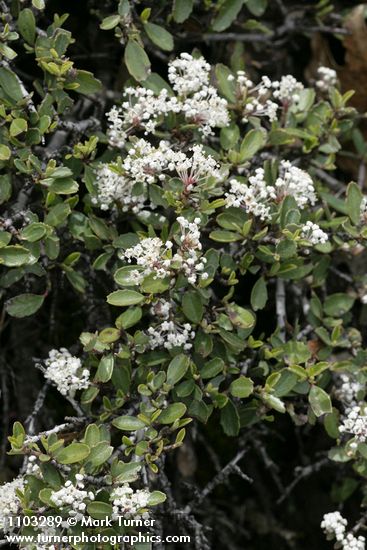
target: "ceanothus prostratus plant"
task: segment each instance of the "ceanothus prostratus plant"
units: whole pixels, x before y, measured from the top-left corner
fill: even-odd
[[[361,277],[345,287],[345,292],[330,292],[327,279],[340,254],[348,259],[361,253],[367,241],[366,197],[353,181],[343,194],[332,187],[337,154],[357,123],[356,111],[347,106],[351,93],[340,94],[335,71],[320,66],[316,80],[308,86],[287,73],[277,81],[222,65],[211,66],[199,51],[181,53],[167,62],[165,78],[154,73],[139,82],[131,81],[105,115],[105,120],[93,121],[86,140],[73,144],[65,154],[41,157],[45,139],[55,131],[65,110],[71,107],[70,90],[84,94],[98,94],[101,85],[90,73],[76,69],[64,53],[72,37],[62,29],[63,18],[57,18],[45,34],[37,33],[32,9],[26,8],[18,12],[18,29],[45,74],[42,102],[36,104],[7,62],[0,68],[2,116],[0,159],[6,174],[1,177],[3,210],[0,237],[0,258],[7,315],[19,318],[36,314],[51,294],[56,269],[77,293],[92,296],[99,277],[113,322],[84,330],[72,351],[62,343],[34,362],[46,380],[75,411],[75,415],[37,435],[33,420],[25,427],[17,421],[10,436],[11,454],[24,457],[19,476],[0,487],[0,525],[5,535],[20,531],[7,518],[16,515],[57,515],[64,519],[59,525],[20,528],[23,534],[78,534],[78,528],[66,524],[68,518],[109,516],[117,534],[127,530],[118,526],[117,517],[149,517],[165,498],[163,484],[159,482],[165,456],[182,445],[190,427],[216,416],[225,434],[234,438],[257,424],[275,422],[280,415],[288,415],[297,425],[322,424],[332,441],[329,460],[351,463],[355,472],[365,478],[367,454],[366,351],[352,317],[355,303],[366,304],[367,278]],[[321,525],[328,539],[344,550],[365,548],[364,536],[350,528],[339,511],[326,513]],[[12,177],[25,183],[14,200]],[[259,318],[263,309],[271,316],[270,325],[261,326]],[[136,51],[142,49],[137,37],[129,39]],[[298,304],[296,310],[287,306],[287,297]],[[38,195],[32,203],[26,200],[32,192]],[[23,280],[25,292],[16,292]]]

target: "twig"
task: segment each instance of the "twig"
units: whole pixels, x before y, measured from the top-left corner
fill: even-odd
[[[277,323],[280,330],[279,336],[284,342],[285,338],[286,314],[286,299],[285,284],[283,280],[277,277],[276,286],[276,307]]]
[[[29,435],[33,435],[35,432],[35,420],[44,403],[45,398],[50,385],[50,381],[46,381],[43,386],[39,392],[33,409],[31,413],[25,421],[25,426]]]
[[[69,430],[80,424],[85,424],[86,420],[86,417],[81,418],[79,417],[66,417],[67,422],[63,424],[56,426],[49,430],[45,431],[33,436],[26,437],[24,444],[25,445],[39,441],[43,437],[47,437],[52,434],[59,433],[66,430]]]
[[[314,473],[319,471],[322,467],[330,463],[329,458],[324,458],[317,463],[301,468],[300,471],[290,485],[286,488],[284,492],[279,498],[275,504],[280,505],[289,495],[300,481]]]
[[[243,457],[247,451],[247,449],[243,449],[215,476],[206,486],[195,500],[190,502],[185,508],[184,511],[185,514],[189,514],[193,508],[201,504],[210,493],[214,490],[216,486],[222,483],[227,479],[230,474],[234,472],[238,474],[239,466],[238,468],[237,464]],[[241,477],[250,483],[252,483],[253,480],[241,471]]]

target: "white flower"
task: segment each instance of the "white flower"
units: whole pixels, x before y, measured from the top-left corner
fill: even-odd
[[[312,245],[325,244],[328,240],[328,235],[323,231],[321,229],[318,225],[310,221],[303,225],[301,234],[302,238],[309,241]]]
[[[125,90],[126,101],[122,103],[121,107],[112,107],[111,111],[107,113],[107,118],[109,122],[108,138],[111,145],[120,148],[124,146],[129,132],[135,128],[142,128],[146,134],[154,132],[160,116],[165,115],[170,112],[179,112],[179,106],[176,99],[169,96],[166,89],[161,90],[157,96],[152,90],[141,87],[130,87]]]
[[[345,533],[347,524],[347,520],[343,518],[339,511],[329,513],[325,514],[321,523],[321,527],[329,539],[334,538],[338,541],[343,541]]]
[[[201,235],[199,226],[200,222],[200,218],[195,218],[193,222],[190,222],[183,217],[178,217],[177,221],[180,225],[181,232],[179,249],[173,257],[172,260],[173,265],[177,264],[177,268],[182,270],[187,278],[190,284],[195,284],[199,275],[203,276],[203,272],[205,268],[206,258],[200,257],[202,246],[200,240]],[[208,278],[204,276],[203,278]]]
[[[317,73],[316,87],[323,92],[328,91],[329,88],[335,86],[337,83],[337,74],[335,70],[328,67],[322,66],[318,68]]]
[[[274,90],[273,93],[273,97],[280,100],[283,103],[288,103],[292,101],[297,102],[299,99],[299,92],[304,88],[303,84],[299,82],[291,75],[284,75],[279,82],[275,81],[271,84]]]
[[[254,175],[249,177],[248,184],[240,182],[234,178],[230,182],[230,188],[229,192],[225,193],[226,201],[226,207],[243,207],[248,213],[258,217],[263,220],[268,220],[270,217],[270,212],[271,200],[276,199],[275,187],[266,185],[264,169],[262,168],[257,168]]]
[[[59,490],[51,493],[50,499],[53,504],[61,509],[66,507],[70,508],[69,513],[70,516],[75,516],[80,519],[85,513],[87,504],[86,504],[85,500],[94,501],[94,496],[93,492],[85,490],[83,480],[84,476],[80,474],[76,474],[76,482],[74,486],[70,480],[65,482],[64,486]]]
[[[145,489],[134,491],[129,485],[125,484],[116,488],[115,488],[111,494],[110,499],[112,502],[113,513],[111,518],[115,519],[119,516],[123,516],[127,518],[139,515],[141,510],[145,508],[148,504],[150,494],[148,490]]]
[[[127,259],[129,263],[135,259],[138,269],[130,274],[130,279],[138,284],[142,282],[145,277],[153,273],[155,278],[164,278],[170,274],[172,270],[178,270],[183,272],[191,284],[195,283],[198,277],[204,271],[206,259],[200,257],[202,246],[200,242],[200,230],[199,228],[200,218],[195,219],[193,223],[182,217],[176,218],[180,225],[181,232],[178,237],[179,241],[179,245],[176,253],[172,256],[170,251],[174,244],[170,241],[164,242],[158,237],[150,238],[146,238],[136,245],[128,249],[123,253],[122,258]]]
[[[169,164],[169,168],[175,170],[184,184],[186,193],[190,191],[200,183],[204,183],[209,177],[220,179],[219,164],[213,157],[204,153],[203,147],[200,145],[194,145],[189,151],[192,153],[190,157],[181,153],[172,154],[168,156]]]
[[[96,171],[96,183],[98,191],[98,196],[92,198],[92,202],[99,205],[102,210],[107,210],[117,201],[124,212],[130,210],[137,214],[144,206],[145,198],[144,193],[134,194],[134,181],[130,180],[119,173],[119,169],[117,165],[100,164]]]
[[[346,415],[344,418],[342,423],[339,427],[339,431],[342,433],[346,433],[354,436],[358,442],[365,442],[367,438],[367,417],[364,410],[359,406],[354,406],[348,410]]]
[[[153,315],[160,317],[163,319],[168,319],[170,315],[170,313],[172,309],[172,303],[169,301],[163,299],[159,299],[153,303],[150,309],[150,313]]]
[[[199,131],[205,136],[209,136],[213,134],[212,128],[219,127],[224,127],[228,125],[230,120],[227,107],[228,107],[227,101],[219,96],[216,89],[211,86],[206,86],[194,93],[192,97],[187,98],[182,103],[182,111],[186,118],[199,126]]]
[[[17,489],[22,492],[24,491],[24,481],[22,477],[18,477],[12,481],[4,484],[0,486],[0,529],[6,532],[11,529],[10,528],[6,519],[10,516],[15,516],[19,514],[21,501],[16,493]]]
[[[343,402],[345,406],[349,407],[357,405],[358,400],[358,396],[364,389],[364,385],[352,379],[350,375],[342,373],[339,377],[341,383],[336,390],[335,393],[336,398]]]
[[[141,271],[138,270],[131,275],[131,279],[136,281],[138,285],[144,278],[152,273],[154,274],[154,278],[164,278],[169,275],[170,271],[171,261],[167,254],[171,247],[170,240],[165,245],[160,238],[157,237],[153,238],[144,238],[141,242],[125,251],[124,256],[130,263],[133,259],[141,269]]]
[[[158,347],[163,347],[167,349],[172,349],[176,347],[181,347],[185,350],[191,349],[192,345],[191,341],[195,338],[195,332],[189,323],[186,323],[182,326],[177,325],[172,321],[163,321],[161,324],[155,327],[149,327],[147,331],[149,338],[149,345],[150,349],[154,349]]]
[[[349,533],[342,542],[342,549],[345,550],[365,550],[365,537],[362,536],[356,537],[353,534]]]
[[[351,533],[346,534],[347,520],[337,511],[325,514],[321,523],[321,527],[324,531],[328,540],[336,539],[337,543],[339,543],[337,547],[343,550],[365,550],[365,538],[362,536],[356,537]]]
[[[168,78],[173,88],[178,94],[183,95],[189,94],[197,91],[209,83],[210,66],[203,57],[195,58],[191,55],[187,53],[182,53],[179,57],[169,63],[168,74]]]
[[[295,166],[293,166],[289,161],[281,160],[279,170],[279,175],[275,183],[276,192],[279,199],[289,195],[294,197],[299,207],[302,208],[309,204],[313,205],[316,201],[316,196],[313,182],[309,174]]]
[[[49,357],[45,361],[46,369],[44,373],[45,378],[51,380],[56,386],[59,392],[63,395],[69,395],[73,396],[77,390],[84,389],[90,385],[89,377],[90,373],[88,369],[82,369],[82,364],[80,359],[71,355],[67,349],[62,348],[59,350],[54,349],[49,352]]]

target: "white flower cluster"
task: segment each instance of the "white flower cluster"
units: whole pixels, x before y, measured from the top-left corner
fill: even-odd
[[[190,284],[195,284],[199,275],[204,280],[208,278],[208,274],[204,272],[206,262],[206,258],[203,257],[199,258],[200,251],[203,249],[200,240],[200,231],[199,226],[200,222],[200,218],[195,218],[193,222],[190,222],[183,217],[178,217],[177,220],[180,225],[181,231],[180,246],[177,252],[172,258],[172,262],[178,264],[178,267],[184,272]]]
[[[347,520],[337,511],[325,514],[321,523],[321,526],[328,540],[335,539],[337,543],[339,543],[338,547],[342,548],[342,550],[365,550],[365,539],[363,536],[355,537],[352,533],[346,534]]]
[[[154,349],[158,347],[163,347],[167,349],[172,349],[176,347],[181,347],[185,350],[191,349],[192,345],[191,341],[195,338],[195,332],[189,323],[185,323],[184,325],[180,326],[171,321],[163,321],[161,324],[155,327],[149,327],[147,331],[149,338],[149,345],[150,349]]]
[[[140,139],[129,149],[128,154],[120,166],[116,164],[101,164],[96,171],[96,183],[98,191],[98,196],[92,198],[93,203],[98,205],[105,211],[116,201],[120,203],[123,211],[131,210],[136,213],[143,209],[146,196],[146,186],[157,181],[164,181],[169,174],[180,178],[184,185],[184,193],[189,193],[194,187],[206,182],[208,178],[220,179],[219,163],[212,157],[204,153],[202,145],[196,145],[192,147],[185,153],[181,151],[174,151],[166,141],[161,141],[157,147],[152,146],[147,140]],[[135,185],[140,184],[139,192]]]
[[[211,66],[207,63],[203,57],[195,58],[191,55],[187,53],[183,53],[169,64],[168,73],[168,77],[174,90],[181,95],[186,95],[198,91],[204,86],[208,86],[209,82]]]
[[[271,201],[276,199],[275,187],[267,185],[263,168],[259,168],[255,170],[255,174],[249,177],[248,184],[240,182],[235,179],[229,180],[230,188],[229,192],[225,193],[226,201],[226,207],[243,207],[248,213],[260,218],[262,220],[268,220],[270,217],[270,205]]]
[[[145,489],[134,491],[129,485],[125,484],[116,488],[115,488],[111,494],[110,499],[112,502],[113,513],[112,514],[112,519],[115,519],[119,516],[123,516],[127,518],[139,515],[141,510],[145,508],[148,504],[150,493]]]
[[[308,220],[303,226],[301,234],[302,238],[309,241],[313,245],[325,244],[328,240],[328,235],[316,224]]]
[[[354,406],[347,410],[347,414],[343,419],[342,423],[339,427],[340,432],[350,434],[355,436],[357,442],[365,442],[367,438],[367,416],[364,410],[359,406]]]
[[[158,299],[157,301],[153,302],[153,303],[150,309],[150,312],[153,316],[157,316],[162,318],[163,319],[168,319],[170,315],[170,313],[172,309],[172,303],[169,301],[162,299]]]
[[[325,92],[329,90],[329,88],[335,86],[337,83],[337,74],[335,70],[328,67],[320,66],[317,71],[317,75],[316,86],[320,91]]]
[[[69,516],[82,517],[85,512],[87,504],[86,504],[85,500],[94,501],[94,494],[90,490],[89,492],[84,489],[85,486],[83,482],[84,476],[80,474],[76,474],[76,483],[74,486],[70,480],[66,481],[63,487],[59,490],[51,493],[50,499],[54,505],[60,508],[70,507]]]
[[[89,378],[90,374],[88,369],[82,369],[82,365],[80,359],[71,355],[67,349],[63,348],[59,350],[54,349],[49,352],[49,356],[45,361],[46,369],[44,373],[45,378],[48,379],[55,384],[59,392],[63,395],[69,395],[73,396],[77,390],[83,389],[87,388],[90,384]]]
[[[26,467],[26,475],[32,475],[40,477],[42,477],[41,470],[39,466],[36,462],[37,460],[36,456],[32,455],[28,457]]]
[[[280,202],[284,197],[289,195],[294,197],[299,207],[303,209],[309,204],[313,205],[316,201],[316,195],[311,177],[304,171],[293,165],[288,161],[282,160],[280,164],[278,177],[274,185],[267,185],[265,178],[265,172],[263,168],[257,168],[254,175],[250,176],[248,180],[248,184],[242,183],[235,179],[230,181],[230,191],[225,193],[226,199],[226,206],[244,207],[247,212],[266,220],[270,218],[270,207],[272,201]]]
[[[153,133],[163,117],[171,113],[182,113],[187,121],[198,125],[200,132],[205,136],[211,135],[214,127],[222,127],[229,124],[229,115],[227,107],[227,101],[219,96],[216,89],[209,85],[210,73],[210,66],[202,57],[196,58],[187,53],[183,53],[180,57],[169,63],[168,76],[170,82],[178,96],[171,96],[165,88],[156,94],[151,90],[139,87],[135,88],[131,87],[126,89],[127,100],[119,107],[114,106],[107,115],[109,126],[108,134],[110,144],[117,147],[123,147],[130,132],[135,128],[143,128],[145,135]]]
[[[113,106],[111,110],[107,113],[107,119],[109,123],[108,137],[111,145],[120,148],[124,146],[128,135],[135,128],[140,128],[144,130],[145,135],[154,132],[161,117],[166,115],[170,112],[180,112],[180,105],[175,97],[171,97],[166,89],[161,90],[157,96],[152,90],[141,87],[130,87],[125,90],[125,97],[128,99],[122,103],[121,107]]]
[[[365,550],[365,537],[361,536],[356,537],[351,533],[349,533],[342,542],[342,549],[345,550]]]
[[[115,202],[119,202],[124,212],[131,210],[136,214],[144,207],[145,197],[143,193],[134,194],[133,190],[135,182],[127,178],[120,174],[117,165],[101,164],[96,171],[96,183],[98,191],[98,196],[92,197],[92,201],[95,205],[99,205],[102,210],[108,210]]]
[[[199,257],[202,246],[200,242],[200,232],[199,228],[200,218],[196,218],[192,223],[182,217],[177,218],[181,229],[180,244],[178,250],[173,256],[170,252],[174,244],[170,241],[164,243],[159,237],[151,238],[146,238],[136,245],[126,250],[122,257],[126,259],[130,263],[135,260],[139,269],[131,271],[130,280],[140,284],[145,277],[153,273],[155,278],[164,278],[170,274],[171,270],[180,270],[185,274],[191,284],[195,284],[199,275],[203,280],[209,276],[203,272],[205,267],[206,259]]]
[[[364,385],[363,385],[357,381],[352,379],[350,375],[342,373],[339,377],[340,384],[335,391],[335,395],[337,399],[341,401],[346,407],[356,406],[358,402],[358,396],[364,389]]]
[[[340,543],[344,538],[347,524],[347,520],[341,515],[339,511],[329,513],[325,514],[321,523],[321,527],[324,531],[328,539],[330,540],[334,538]]]
[[[277,120],[277,113],[279,106],[276,101],[280,102],[283,106],[288,106],[292,103],[297,103],[299,100],[299,92],[304,88],[303,84],[299,82],[291,75],[286,75],[282,77],[280,81],[272,81],[266,76],[262,76],[260,83],[256,85],[253,82],[247,75],[245,71],[240,70],[234,75],[228,75],[228,81],[235,81],[236,87],[236,95],[238,99],[243,101],[243,122],[247,122],[250,116],[267,117],[270,122]]]
[[[164,243],[160,238],[157,237],[153,238],[144,238],[141,242],[125,251],[123,256],[130,264],[132,260],[135,260],[140,269],[135,270],[130,273],[130,280],[140,284],[144,278],[152,273],[154,274],[154,278],[164,278],[169,275],[171,266],[171,259],[168,255],[168,251],[172,248],[173,244],[170,240]]]
[[[316,195],[312,179],[307,172],[297,167],[292,165],[290,161],[283,160],[280,162],[279,175],[275,183],[276,194],[279,199],[289,195],[294,197],[298,205],[301,209],[305,208],[308,204],[313,205],[316,201]]]
[[[284,103],[288,104],[291,102],[297,102],[299,99],[299,92],[304,88],[303,84],[298,81],[291,75],[286,75],[282,77],[280,81],[276,81],[272,82],[272,86],[274,89],[273,93],[273,97],[280,100],[284,105]]]
[[[23,478],[19,477],[12,481],[4,484],[0,486],[0,529],[6,532],[9,530],[9,527],[7,519],[10,516],[14,516],[18,514],[20,509],[20,500],[17,494],[17,490],[24,492],[24,482]]]

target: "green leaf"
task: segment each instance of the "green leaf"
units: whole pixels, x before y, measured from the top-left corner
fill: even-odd
[[[138,304],[144,301],[144,296],[136,291],[124,289],[125,290],[120,290],[110,293],[107,297],[107,302],[112,305],[117,306],[126,306]]]
[[[162,424],[171,424],[183,416],[187,410],[186,406],[182,403],[173,403],[161,412],[156,420]]]
[[[32,5],[37,9],[41,10],[45,8],[45,1],[43,0],[32,0]]]
[[[10,135],[14,137],[26,131],[28,127],[27,121],[24,119],[20,118],[16,118],[11,122],[10,129]]]
[[[119,24],[120,20],[121,19],[119,14],[115,14],[117,15],[112,15],[105,18],[103,20],[100,25],[101,30],[110,30],[114,28]]]
[[[356,299],[344,293],[336,293],[328,296],[325,300],[323,308],[326,314],[333,317],[339,317],[343,315],[349,311],[353,306]]]
[[[228,28],[236,18],[239,13],[241,9],[243,4],[243,0],[224,0],[212,24],[212,29],[217,32],[220,32]]]
[[[97,467],[105,463],[110,457],[115,447],[110,446],[106,441],[101,441],[91,449],[90,453],[88,457],[88,461],[93,467]]]
[[[215,230],[210,233],[209,238],[217,242],[235,242],[243,239],[243,236],[237,233],[231,231],[223,230]]]
[[[229,317],[232,324],[241,328],[247,329],[252,328],[255,324],[256,319],[254,314],[249,310],[241,307],[236,304],[229,304],[227,311]]]
[[[231,394],[235,397],[241,398],[245,398],[252,394],[253,390],[253,381],[249,378],[244,376],[240,376],[237,380],[233,381],[230,386],[230,390]]]
[[[1,204],[5,202],[10,198],[12,190],[11,182],[11,178],[10,174],[3,174],[5,175],[0,175],[0,204]],[[0,156],[0,161],[1,159],[1,154]],[[9,152],[10,154],[10,149]]]
[[[145,428],[146,424],[138,418],[136,417],[125,415],[126,416],[121,416],[113,420],[112,424],[117,428],[124,431],[136,431]]]
[[[167,374],[167,383],[173,387],[178,381],[182,379],[186,372],[189,366],[190,362],[188,356],[183,354],[179,354],[173,358],[168,367]]]
[[[78,84],[78,86],[74,91],[78,93],[87,95],[92,94],[98,93],[102,89],[102,85],[101,81],[95,78],[92,73],[84,70],[77,70],[72,82]]]
[[[138,307],[129,308],[129,309],[123,313],[117,318],[115,323],[118,328],[126,329],[131,327],[138,323],[142,317],[142,308]]]
[[[308,396],[309,402],[314,413],[318,417],[322,416],[323,414],[327,414],[332,412],[332,406],[330,396],[323,389],[319,387],[314,385],[312,386]]]
[[[349,217],[354,224],[357,225],[360,223],[361,215],[361,204],[363,196],[361,190],[357,184],[351,181],[347,188],[347,200],[346,198],[347,212]]]
[[[162,503],[165,502],[166,498],[166,496],[163,492],[159,491],[154,491],[150,494],[148,502],[149,507],[150,506],[154,506]]]
[[[220,419],[220,423],[222,427],[225,434],[233,437],[239,435],[240,425],[240,420],[238,412],[236,407],[233,402],[229,399],[226,405],[221,410]]]
[[[107,517],[110,517],[112,514],[112,505],[101,501],[92,501],[94,502],[90,502],[87,506],[87,511],[90,516],[95,519],[99,520],[103,520]]]
[[[0,249],[0,264],[10,267],[16,267],[32,263],[32,255],[28,249],[18,245],[10,245]]]
[[[32,294],[21,294],[10,299],[6,303],[5,308],[8,314],[14,317],[21,318],[29,316],[34,314],[42,305],[44,301],[44,296],[40,295]]]
[[[203,316],[204,308],[202,303],[201,296],[199,292],[194,290],[192,290],[185,293],[182,300],[182,308],[184,313],[188,320],[196,324],[200,322]]]
[[[153,43],[157,45],[161,49],[167,51],[172,51],[174,44],[173,38],[170,32],[169,32],[164,28],[160,26],[149,22],[144,23],[144,29],[147,35]]]
[[[193,8],[194,0],[174,0],[173,9],[173,18],[176,23],[182,23],[191,15]]]
[[[247,133],[242,142],[240,148],[240,152],[239,156],[240,162],[244,162],[247,160],[252,159],[257,152],[263,147],[266,142],[266,133],[262,130],[256,129],[252,129]]]
[[[47,232],[47,228],[44,223],[36,222],[27,226],[21,231],[20,236],[21,239],[31,242],[35,242],[43,238]]]
[[[15,74],[9,69],[4,67],[0,67],[0,86],[10,99],[16,102],[22,100],[23,96],[22,89],[18,80]]]
[[[31,9],[25,8],[19,13],[18,22],[18,28],[20,33],[24,39],[28,44],[33,45],[35,40],[36,34],[36,23],[34,15]]]
[[[244,0],[247,7],[251,13],[257,17],[260,17],[264,13],[266,9],[268,4],[268,0]]]
[[[73,442],[69,446],[62,449],[55,454],[55,457],[58,462],[62,464],[71,464],[82,461],[90,454],[90,449],[88,445],[81,443]]]
[[[136,480],[138,472],[141,470],[141,465],[138,463],[127,463],[120,462],[112,464],[111,473],[115,481],[119,483],[129,483]]]
[[[1,144],[0,145],[0,160],[7,160],[9,159],[11,155],[11,151],[10,149],[7,145]],[[10,174],[5,176],[9,176],[10,178]]]
[[[71,212],[70,204],[66,203],[60,203],[51,208],[45,219],[45,223],[52,226],[56,227],[62,225],[67,219]]]
[[[260,277],[255,284],[252,289],[251,293],[251,297],[250,299],[252,308],[256,311],[264,308],[266,304],[268,299],[268,295],[266,282],[264,278]]]
[[[125,63],[129,72],[137,81],[141,81],[145,80],[148,76],[150,72],[150,62],[148,57],[145,51],[139,43],[134,40],[130,39],[127,44],[125,50],[124,57]]]
[[[204,365],[199,371],[200,376],[204,379],[214,378],[216,376],[220,373],[223,372],[225,365],[224,361],[218,357],[212,359],[206,363]]]
[[[109,355],[102,357],[99,363],[95,377],[95,381],[105,383],[111,379],[114,366],[114,358],[113,354],[109,354]]]

